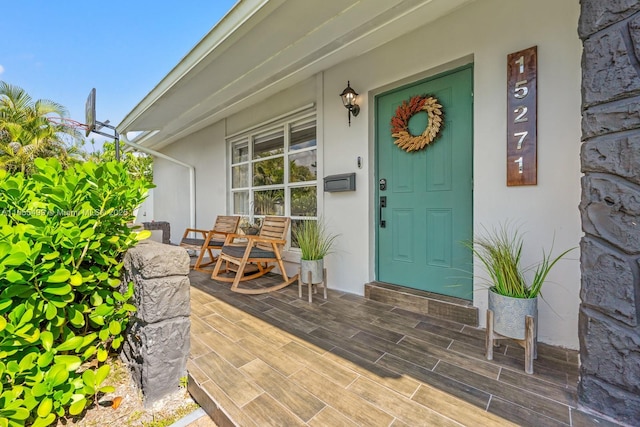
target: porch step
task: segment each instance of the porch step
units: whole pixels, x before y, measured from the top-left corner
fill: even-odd
[[[222,408],[219,403],[215,401],[199,382],[189,373],[188,376],[187,390],[194,400],[202,408],[218,427],[235,427],[236,425]]]
[[[466,324],[474,327],[478,327],[478,308],[472,306],[472,302],[467,300],[433,293],[381,282],[374,281],[365,285],[365,298],[376,301],[392,305],[402,309],[416,313],[427,315]]]

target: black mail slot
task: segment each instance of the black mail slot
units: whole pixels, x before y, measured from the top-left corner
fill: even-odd
[[[324,178],[324,191],[327,192],[356,191],[356,178],[355,173],[347,173],[345,174],[340,174],[328,176]]]

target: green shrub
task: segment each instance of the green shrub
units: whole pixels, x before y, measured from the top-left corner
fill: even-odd
[[[134,285],[121,286],[122,255],[139,240],[148,236],[148,232],[135,232],[127,224],[133,220],[133,211],[143,200],[150,184],[132,180],[123,166],[115,162],[77,164],[65,171],[56,159],[35,159],[36,171],[29,177],[0,171],[0,427],[25,425],[44,426],[53,423],[57,417],[80,414],[99,394],[111,390],[102,383],[108,375],[108,366],[102,365],[111,350],[121,346],[129,316],[136,308],[129,303]]]

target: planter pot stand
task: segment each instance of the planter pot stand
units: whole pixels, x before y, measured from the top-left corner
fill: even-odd
[[[308,285],[308,302],[312,303],[312,294],[317,292],[317,286],[322,286],[323,290],[324,299],[327,300],[327,290],[326,279],[327,275],[326,268],[324,268],[323,260],[315,260],[311,261],[307,260],[301,260],[301,265],[298,276],[298,282],[299,298],[302,298],[302,285],[304,284]]]
[[[525,372],[533,375],[533,360],[537,358],[537,299],[522,299],[506,297],[497,294],[489,290],[489,307],[487,311],[486,328],[486,360],[493,360],[493,348],[498,345],[497,341],[505,339],[513,340],[525,349]],[[503,312],[503,305],[508,309]]]

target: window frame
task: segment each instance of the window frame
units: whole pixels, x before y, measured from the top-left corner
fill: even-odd
[[[227,157],[226,162],[228,182],[226,186],[230,214],[248,217],[250,221],[263,216],[254,214],[254,192],[264,190],[284,190],[284,206],[282,216],[291,217],[292,224],[297,220],[317,220],[319,215],[323,193],[320,184],[322,180],[320,162],[320,145],[317,113],[313,111],[302,114],[296,114],[269,124],[253,127],[230,136],[226,138]],[[256,186],[253,181],[254,175],[253,167],[256,162],[283,157],[283,182],[279,184],[262,185]],[[315,150],[316,179],[310,181],[290,182],[290,157],[302,153]],[[291,189],[315,186],[316,194],[315,216],[291,216]],[[283,152],[265,157],[254,158],[254,143],[257,138],[277,134],[283,132]],[[291,150],[291,131],[294,126],[303,128],[311,123],[315,130],[315,145]],[[233,167],[246,165],[246,186],[233,188]],[[234,195],[243,192],[249,193],[246,205],[249,212],[236,212]],[[300,249],[291,246],[291,226],[287,238],[287,243],[284,249],[286,256],[287,252],[295,258],[283,256],[287,260],[296,261],[300,254]],[[245,160],[234,163],[234,145],[243,142],[247,145],[247,154]]]

